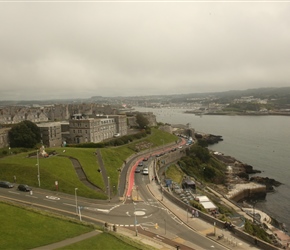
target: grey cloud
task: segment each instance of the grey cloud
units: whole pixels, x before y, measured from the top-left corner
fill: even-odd
[[[78,97],[89,97],[93,95],[114,96],[220,91],[232,89],[244,89],[256,87],[283,86],[289,86],[289,74],[290,54],[288,48],[290,41],[289,29],[290,21],[289,13],[290,3],[244,3],[240,2],[180,3],[161,2],[149,3],[144,2],[136,3],[121,2],[117,3],[43,2],[41,3],[0,3],[0,29],[2,33],[0,43],[0,65],[1,99],[39,99],[51,96],[59,98]]]

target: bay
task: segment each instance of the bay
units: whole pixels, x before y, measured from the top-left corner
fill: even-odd
[[[211,149],[231,156],[242,162],[253,166],[254,169],[263,171],[259,176],[272,178],[282,183],[282,185],[276,188],[274,193],[268,193],[265,202],[260,202],[256,205],[256,209],[260,209],[279,221],[285,224],[288,229],[290,228],[290,176],[289,172],[290,166],[290,116],[219,116],[209,115],[197,116],[193,114],[184,113],[186,109],[158,108],[148,108],[136,107],[135,109],[142,112],[153,112],[156,116],[158,122],[173,124],[187,124],[197,132],[223,136],[223,141],[209,147]]]

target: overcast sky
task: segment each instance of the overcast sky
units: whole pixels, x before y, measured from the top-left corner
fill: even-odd
[[[206,2],[171,2],[167,1],[135,2],[83,2],[79,1],[71,2],[0,2],[0,100],[30,100],[60,98],[88,98],[92,96],[131,96],[215,92],[264,87],[275,87],[290,86],[290,2],[220,2],[216,1]]]

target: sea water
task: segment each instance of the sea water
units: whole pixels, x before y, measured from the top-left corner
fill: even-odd
[[[208,147],[211,149],[233,157],[242,162],[253,166],[254,169],[261,170],[262,173],[256,175],[272,178],[282,183],[282,185],[276,188],[274,193],[268,193],[265,202],[260,202],[256,205],[256,209],[260,209],[280,222],[285,224],[288,230],[290,230],[290,148],[290,116],[237,116],[215,115],[208,115],[198,116],[193,114],[185,113],[186,109],[174,109],[170,108],[156,109],[136,107],[136,110],[144,112],[153,112],[156,116],[158,122],[173,124],[187,124],[197,132],[212,134],[222,136],[223,141]]]

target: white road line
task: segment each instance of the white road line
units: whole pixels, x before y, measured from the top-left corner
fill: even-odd
[[[37,199],[38,197],[30,195],[25,195],[28,197],[34,198]]]
[[[19,195],[21,193],[13,191],[9,191],[9,193],[18,194]]]
[[[76,205],[75,204],[63,203],[64,205],[71,206],[75,207]]]
[[[42,200],[53,202],[57,202],[55,200],[45,199]]]

